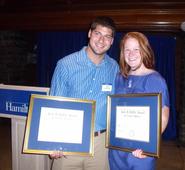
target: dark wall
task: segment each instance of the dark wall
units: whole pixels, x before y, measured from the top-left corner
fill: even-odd
[[[0,31],[0,83],[6,84],[17,85],[36,85],[37,83],[36,74],[36,69],[37,59],[35,51],[35,43],[34,34],[30,32],[8,31]]]
[[[179,46],[177,47],[180,49],[181,57],[179,61],[178,66],[180,69],[180,78],[178,75],[178,81],[176,81],[176,83],[179,82],[179,95],[177,97],[177,103],[179,103],[178,108],[178,112],[179,110],[177,117],[178,115],[178,123],[177,121],[179,136],[179,142],[183,145],[185,146],[185,33],[184,31],[181,35],[181,42]]]

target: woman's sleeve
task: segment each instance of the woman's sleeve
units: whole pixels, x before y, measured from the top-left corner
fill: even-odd
[[[166,106],[169,107],[169,94],[167,85],[165,79],[159,74],[155,74],[153,75],[149,75],[147,78],[145,86],[145,90],[148,92],[153,93],[161,93],[162,95],[162,107]]]

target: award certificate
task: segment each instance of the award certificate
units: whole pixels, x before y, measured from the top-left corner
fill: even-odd
[[[145,93],[143,94],[138,94],[112,95],[108,96],[107,117],[107,124],[106,143],[106,147],[130,152],[137,149],[142,149],[144,154],[152,156],[159,157],[160,150],[161,128],[161,93]]]

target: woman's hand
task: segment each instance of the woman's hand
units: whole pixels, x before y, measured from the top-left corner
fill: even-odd
[[[141,158],[146,158],[148,156],[144,155],[143,156],[143,151],[141,149],[137,149],[132,152],[132,153],[135,157],[139,158],[143,159]]]

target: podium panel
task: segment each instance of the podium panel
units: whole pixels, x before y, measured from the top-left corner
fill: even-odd
[[[26,119],[25,117],[16,117],[11,119],[12,140],[12,170],[49,170],[49,161],[50,161],[47,155],[43,155],[27,154],[23,154],[22,151],[23,144],[24,134]]]

